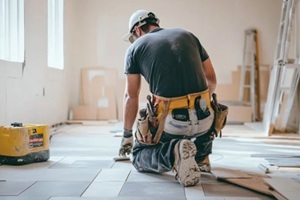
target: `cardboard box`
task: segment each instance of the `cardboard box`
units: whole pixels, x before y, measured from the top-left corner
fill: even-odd
[[[117,119],[117,112],[116,87],[119,87],[116,85],[117,79],[117,73],[116,69],[100,67],[92,67],[90,68],[83,68],[81,71],[81,105],[85,105],[89,107],[85,107],[80,108],[82,115],[88,117],[89,119],[94,118],[95,114],[94,111],[90,115],[82,114],[90,111],[91,107],[95,108],[96,112],[96,120],[113,120]],[[89,110],[82,111],[86,108]]]
[[[81,105],[74,107],[72,110],[72,120],[96,120],[97,118],[97,107],[88,105]]]

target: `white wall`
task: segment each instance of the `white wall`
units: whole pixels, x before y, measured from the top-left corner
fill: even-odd
[[[0,62],[0,124],[9,124],[16,121],[27,123],[46,123],[53,124],[65,121],[67,119],[69,107],[79,105],[80,85],[80,69],[84,67],[99,66],[104,66],[118,69],[120,78],[123,78],[123,63],[125,50],[130,45],[122,40],[122,36],[127,33],[129,16],[137,9],[148,9],[157,14],[161,21],[161,26],[165,28],[178,27],[185,28],[197,35],[209,53],[215,67],[219,83],[225,83],[230,82],[231,70],[235,70],[242,61],[244,30],[250,27],[258,28],[260,50],[259,55],[261,64],[272,64],[275,50],[282,0],[276,0],[177,0],[158,0],[146,1],[132,0],[128,1],[114,0],[65,0],[65,70],[52,69],[47,67],[47,0],[25,0],[25,32],[26,64],[24,70],[20,65]]]
[[[75,26],[71,34],[73,38],[77,38],[74,45],[75,48],[71,49],[73,56],[71,63],[75,77],[79,77],[79,69],[84,67],[95,66],[104,66],[118,69],[120,77],[123,77],[123,63],[125,50],[130,45],[122,40],[122,36],[127,33],[128,25],[128,20],[132,12],[138,9],[146,9],[152,11],[160,18],[162,27],[167,28],[177,27],[184,28],[194,33],[200,40],[208,52],[215,67],[219,83],[229,83],[231,80],[231,71],[237,69],[237,66],[242,64],[244,37],[244,31],[248,28],[256,28],[258,31],[259,53],[260,64],[268,65],[272,65],[275,51],[282,1],[280,0],[225,0],[161,0],[143,1],[133,0],[129,1],[109,0],[67,0],[73,7],[72,17],[69,18]],[[72,81],[70,104],[72,106],[77,105],[79,101],[79,79],[75,78]]]
[[[8,125],[13,122],[32,123],[46,123],[50,125],[65,121],[68,113],[69,91],[68,81],[67,77],[66,70],[59,70],[47,67],[47,0],[25,0],[25,46],[26,50],[25,57],[26,63],[24,69],[20,64],[4,62],[0,62],[0,125]]]

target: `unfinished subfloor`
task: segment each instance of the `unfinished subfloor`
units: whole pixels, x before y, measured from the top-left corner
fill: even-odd
[[[50,149],[51,153],[50,161],[19,166],[0,165],[0,200],[90,200],[109,199],[136,200],[142,199],[157,200],[190,200],[194,199],[215,200],[276,199],[275,197],[254,191],[231,183],[222,179],[216,179],[215,175],[208,173],[202,173],[201,182],[194,187],[184,188],[176,181],[172,172],[161,175],[146,173],[140,173],[135,170],[130,161],[116,162],[112,158],[117,156],[121,138],[118,132],[121,127],[120,123],[86,123],[80,124],[64,125],[53,132]],[[263,177],[277,177],[282,178],[300,183],[300,157],[300,138],[297,134],[274,136],[267,138],[262,136],[251,128],[240,125],[227,125],[224,130],[222,138],[215,138],[213,152],[210,157],[213,170],[227,169],[239,172],[253,173]],[[286,163],[282,159],[288,156],[299,159],[291,162],[289,166],[281,166],[279,162]],[[268,168],[269,173],[265,174],[264,169],[259,167],[260,163]]]

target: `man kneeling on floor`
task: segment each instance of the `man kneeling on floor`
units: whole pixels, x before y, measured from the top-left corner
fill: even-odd
[[[214,112],[211,106],[211,98],[216,86],[216,76],[210,59],[206,51],[196,36],[189,32],[182,29],[168,29],[160,28],[158,19],[154,13],[144,10],[138,10],[131,15],[129,22],[129,33],[123,38],[132,43],[127,50],[125,57],[125,64],[126,84],[124,100],[124,131],[119,154],[123,156],[130,154],[133,145],[132,155],[134,167],[141,172],[150,172],[161,173],[173,170],[176,172],[176,179],[184,186],[194,186],[200,181],[200,171],[210,171],[210,165],[208,156],[212,150],[212,142],[214,138],[212,127],[214,119]],[[151,95],[147,96],[147,108],[139,110],[139,115],[134,147],[132,130],[138,111],[139,94],[142,75],[148,83]]]

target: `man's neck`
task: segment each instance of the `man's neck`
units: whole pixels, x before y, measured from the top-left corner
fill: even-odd
[[[156,29],[161,28],[159,26],[151,25],[150,24],[149,31],[150,32]]]

